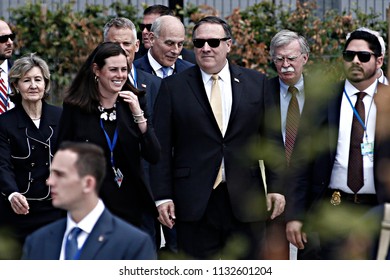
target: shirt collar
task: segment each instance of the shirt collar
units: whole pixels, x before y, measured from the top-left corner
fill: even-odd
[[[161,67],[163,67],[159,62],[158,63],[151,54],[149,49],[148,53],[147,54],[149,61],[150,64],[155,73],[159,70],[160,70]],[[173,70],[175,67],[175,63],[171,66],[170,66]]]
[[[9,70],[8,65],[8,59],[5,59],[1,65],[0,64],[0,68],[3,70],[1,71],[8,75],[8,68]]]
[[[300,95],[304,93],[304,82],[303,75],[301,75],[300,79],[298,81],[294,86],[299,90],[298,95]],[[284,99],[287,95],[289,86],[286,84],[280,79],[279,79],[281,90],[281,94],[282,92]]]
[[[218,74],[220,79],[223,81],[228,81],[230,76],[229,65],[227,59],[225,65],[219,73],[214,73],[217,74]],[[213,74],[209,74],[205,72],[201,69],[202,79],[204,84],[208,83],[210,81]]]
[[[77,226],[78,227],[88,234],[91,232],[98,219],[99,219],[105,208],[104,204],[100,198],[97,204],[92,211],[87,214],[79,223],[76,223],[71,217],[69,212],[68,211],[67,218],[67,225],[65,234],[67,235],[73,228]]]
[[[359,90],[351,84],[349,80],[346,80],[345,83],[345,88],[344,88],[349,97],[353,96],[354,95],[358,92],[360,92],[360,90]],[[369,87],[362,91],[364,92],[371,97],[373,97],[376,92],[378,83],[378,81],[376,78],[375,80]]]

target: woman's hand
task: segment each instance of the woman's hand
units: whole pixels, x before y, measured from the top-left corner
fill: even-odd
[[[11,206],[13,210],[16,214],[20,214],[25,215],[29,213],[29,205],[25,196],[19,193],[15,193],[10,200]]]

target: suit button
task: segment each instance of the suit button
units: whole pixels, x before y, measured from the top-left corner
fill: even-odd
[[[34,161],[32,164],[31,162],[31,167],[34,167],[35,165]]]
[[[33,183],[34,181],[33,177],[32,179],[31,177],[30,182]]]
[[[47,166],[50,164],[47,162],[44,164]]]
[[[34,150],[35,148],[34,144],[33,146],[32,144],[31,149]]]

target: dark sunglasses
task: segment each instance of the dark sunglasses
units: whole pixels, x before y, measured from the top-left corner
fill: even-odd
[[[10,33],[12,34],[4,35],[0,36],[0,43],[6,43],[10,38],[13,41],[14,40],[16,35],[14,33]]]
[[[356,55],[357,55],[359,60],[364,63],[369,61],[371,59],[371,55],[377,56],[376,54],[371,52],[365,51],[357,51],[359,52],[351,51],[344,51],[343,54],[343,59],[347,62],[352,62]]]
[[[142,32],[145,28],[150,32],[152,25],[153,24],[139,24],[139,27]]]
[[[196,48],[201,48],[205,45],[206,41],[210,47],[213,48],[217,48],[220,44],[221,41],[226,41],[230,39],[229,37],[224,37],[226,38],[219,38],[221,39],[216,38],[208,39],[195,39],[194,38],[193,43]]]

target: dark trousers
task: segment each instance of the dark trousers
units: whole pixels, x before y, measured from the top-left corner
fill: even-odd
[[[284,215],[282,215],[272,220],[268,220],[266,223],[266,233],[264,253],[264,258],[271,260],[289,260],[289,243],[287,239],[286,232],[286,225]]]
[[[244,223],[239,221],[234,217],[229,198],[226,184],[222,182],[212,193],[207,208],[203,217],[199,221],[191,222],[176,222],[179,253],[185,254],[187,257],[197,259],[260,259],[263,255],[262,250],[264,239],[265,222]]]

